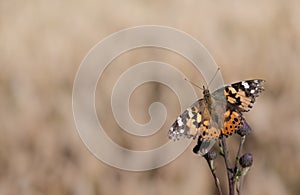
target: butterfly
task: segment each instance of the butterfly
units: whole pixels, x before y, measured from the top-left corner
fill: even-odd
[[[211,93],[203,86],[203,98],[198,100],[188,108],[178,117],[169,130],[168,134],[170,139],[174,140],[178,140],[182,137],[195,139],[198,135],[198,142],[193,151],[198,154],[205,155],[213,146],[215,142],[223,136],[227,137],[231,135],[247,124],[245,119],[243,116],[243,112],[248,112],[253,106],[256,99],[264,89],[262,85],[265,81],[261,79],[257,79],[253,80],[247,80],[227,85],[218,89]]]

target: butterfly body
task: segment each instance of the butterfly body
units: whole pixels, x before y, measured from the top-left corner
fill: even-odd
[[[242,127],[245,120],[242,113],[247,112],[252,108],[256,97],[264,90],[262,86],[263,80],[255,79],[257,80],[249,80],[240,82],[225,86],[211,93],[204,86],[203,94],[203,98],[198,100],[182,113],[173,124],[168,133],[170,139],[177,140],[183,137],[195,139],[198,135],[198,141],[197,145],[194,149],[194,152],[203,155],[207,153],[218,139],[223,135],[227,137]]]

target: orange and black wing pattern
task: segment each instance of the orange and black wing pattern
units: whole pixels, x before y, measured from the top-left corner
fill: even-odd
[[[248,125],[246,121],[243,117],[243,112],[248,112],[253,106],[256,99],[264,89],[262,85],[264,80],[259,79],[249,80],[239,82],[225,86],[215,91],[211,95],[207,89],[203,91],[204,98],[197,101],[182,113],[173,124],[169,130],[169,139],[177,140],[183,137],[195,139],[198,135],[198,142],[194,149],[194,152],[203,155],[209,150],[218,138],[222,135],[228,136],[236,132],[245,125]],[[216,109],[219,107],[225,109]],[[211,97],[212,101],[208,101]],[[210,103],[214,101],[214,104]]]

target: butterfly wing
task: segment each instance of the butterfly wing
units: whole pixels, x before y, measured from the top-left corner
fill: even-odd
[[[191,138],[195,139],[199,134],[197,145],[194,147],[193,151],[198,154],[203,155],[207,153],[213,146],[219,137],[221,133],[220,129],[216,128],[215,121],[211,120],[210,113],[207,103],[205,103],[204,99],[200,99],[182,113],[172,125],[169,131],[169,138],[174,140],[178,140],[182,137]]]
[[[264,80],[257,79],[255,80],[248,80],[231,84],[219,89],[212,93],[212,97],[217,100],[216,106],[222,105],[225,101],[221,97],[225,98],[226,102],[226,110],[223,118],[224,120],[222,130],[222,134],[226,136],[230,135],[235,132],[242,127],[245,120],[242,115],[242,112],[248,112],[252,108],[254,103],[256,99],[264,89],[262,85]]]
[[[241,112],[247,112],[252,108],[254,103],[256,99],[264,89],[262,85],[265,81],[263,80],[258,79],[254,80],[248,80],[240,82],[235,83],[224,87],[224,94],[226,97],[227,101],[229,105],[227,106],[231,106]]]
[[[193,148],[193,152],[197,154],[204,155],[212,148],[219,137],[221,132],[220,131],[216,126],[211,124],[207,125],[203,124],[201,128],[201,133],[198,138],[197,145]],[[213,122],[211,119],[210,122]]]
[[[224,124],[223,122],[222,134],[226,136],[226,137],[233,134],[231,133],[234,133],[243,126],[243,125],[242,121],[244,120],[241,113],[231,110],[227,110],[224,115],[225,117]]]
[[[188,108],[178,117],[169,130],[168,134],[170,139],[177,140],[181,138],[182,137],[191,138],[195,139],[198,134],[199,136],[200,131],[200,127],[202,122],[202,110],[200,105],[203,100],[204,99],[199,99],[201,100],[198,100]]]
[[[189,108],[182,113],[173,124],[168,133],[170,139],[177,140],[183,137],[195,139],[199,134],[197,145],[193,149],[194,153],[202,155],[206,154],[212,147],[221,134],[221,133],[226,136],[230,135],[234,132],[243,127],[246,122],[242,115],[242,112],[247,112],[252,108],[256,98],[264,89],[262,85],[264,80],[255,79],[257,80],[249,80],[236,83],[223,87],[215,91],[211,94],[212,102],[210,105],[202,99],[197,101]]]

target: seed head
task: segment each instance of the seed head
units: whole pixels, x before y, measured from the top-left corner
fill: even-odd
[[[244,136],[250,134],[252,130],[250,126],[244,118],[242,121],[242,125],[237,131],[237,132],[240,136]]]
[[[242,168],[246,168],[251,166],[253,163],[253,157],[251,153],[247,153],[243,155],[239,160],[239,162]]]

